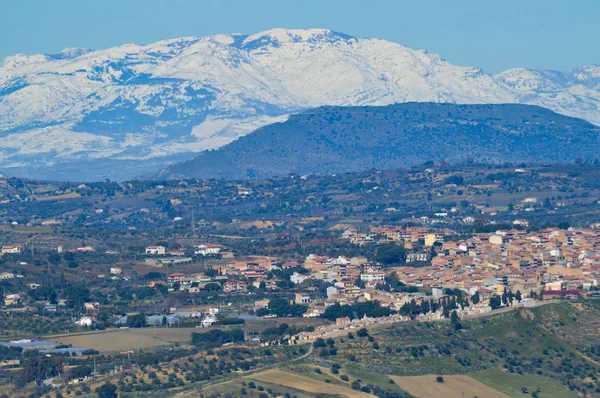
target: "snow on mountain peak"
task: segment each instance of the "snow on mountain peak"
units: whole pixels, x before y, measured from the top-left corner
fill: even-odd
[[[296,29],[288,29],[276,28],[248,36],[242,43],[244,48],[252,48],[262,46],[279,46],[284,44],[299,43],[322,43],[353,39],[353,37],[345,34],[339,33],[326,29],[308,29],[304,30]]]
[[[517,68],[492,76],[478,68],[453,66],[437,54],[378,39],[362,39],[325,29],[272,29],[248,36],[239,34],[176,38],[145,45],[129,44],[102,50],[66,49],[55,55],[17,55],[6,58],[0,67],[0,169],[25,164],[41,166],[88,159],[112,161],[126,159],[150,160],[154,168],[196,152],[221,146],[257,128],[295,112],[322,105],[382,105],[402,102],[501,103],[505,102],[534,104],[600,124],[600,67],[593,66],[562,72]],[[107,176],[120,170],[114,166],[106,166]]]
[[[19,54],[7,57],[2,63],[1,66],[2,69],[9,69],[16,68],[28,64],[44,62],[48,60],[47,56],[41,54],[31,55]]]
[[[71,58],[75,58],[91,52],[92,50],[84,48],[64,48],[59,54],[55,55],[50,55],[50,57]]]

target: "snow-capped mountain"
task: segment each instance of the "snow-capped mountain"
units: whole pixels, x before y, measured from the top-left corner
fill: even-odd
[[[408,101],[464,103],[521,103],[541,105],[563,114],[582,118],[600,125],[600,67],[586,67],[567,72],[514,69],[492,76],[477,68],[453,66],[438,55],[378,39],[361,39],[323,29],[299,30],[275,29],[252,35],[219,35],[200,38],[190,37],[163,41],[144,46],[130,44],[104,50],[68,49],[53,55],[15,55],[4,60],[0,66],[0,168],[9,174],[62,179],[128,178],[160,168],[172,162],[189,158],[198,152],[219,147],[266,124],[283,121],[292,113],[323,105],[384,105]]]

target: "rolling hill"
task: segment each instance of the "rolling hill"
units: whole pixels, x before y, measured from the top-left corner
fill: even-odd
[[[428,160],[465,161],[469,159],[486,162],[546,162],[559,163],[596,160],[600,155],[600,128],[580,119],[564,116],[540,107],[514,104],[490,105],[462,105],[427,103],[408,103],[379,107],[321,107],[292,116],[285,122],[266,126],[217,150],[204,152],[192,160],[167,168],[158,174],[158,178],[261,178],[291,173],[304,174],[327,174],[357,171],[373,168],[382,169],[396,168],[420,164]]]

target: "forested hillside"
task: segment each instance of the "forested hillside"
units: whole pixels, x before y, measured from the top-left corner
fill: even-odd
[[[217,150],[202,153],[193,160],[164,169],[158,176],[162,178],[196,177],[201,178],[260,178],[291,173],[306,174],[327,174],[359,171],[372,168],[383,169],[411,166],[430,160],[464,161],[470,159],[491,163],[514,162],[539,162],[568,163],[578,161],[593,161],[600,157],[600,128],[582,120],[561,115],[540,107],[514,104],[492,105],[465,105],[422,103],[408,103],[381,107],[321,107],[292,116],[288,121],[264,127]]]

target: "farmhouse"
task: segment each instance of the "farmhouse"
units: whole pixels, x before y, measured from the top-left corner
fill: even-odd
[[[12,279],[16,276],[12,273],[8,272],[3,272],[1,273],[0,274],[0,280]]]
[[[145,248],[145,254],[158,255],[165,255],[166,251],[166,248],[163,246],[149,246]]]
[[[23,248],[23,246],[21,245],[5,245],[7,246],[2,246],[2,248],[1,250],[2,254],[20,254]]]
[[[295,296],[295,303],[298,304],[308,304],[312,301],[310,295],[306,293],[296,293]]]
[[[200,255],[204,256],[211,255],[218,255],[222,249],[224,247],[218,244],[204,244],[202,245],[197,246],[197,250],[195,252],[196,255]]]
[[[84,308],[86,311],[95,312],[99,311],[100,305],[100,303],[98,302],[85,302],[84,304]]]
[[[155,287],[167,285],[165,284],[167,283],[162,280],[154,280],[156,281],[152,281],[149,283],[149,287],[155,288]]]
[[[18,304],[20,301],[20,295],[18,294],[9,294],[4,297],[4,305],[7,306]]]
[[[172,273],[167,276],[167,280],[170,284],[171,283],[182,281],[186,279],[185,274],[181,273]]]

